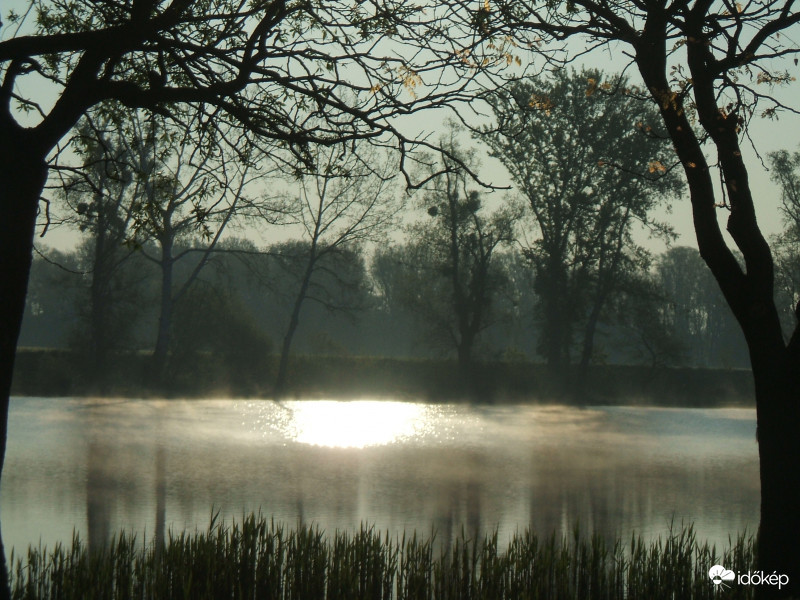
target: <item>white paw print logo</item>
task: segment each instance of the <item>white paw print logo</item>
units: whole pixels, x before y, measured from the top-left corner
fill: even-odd
[[[731,570],[727,570],[721,565],[715,565],[710,568],[708,575],[715,586],[730,587],[724,582],[733,581],[735,578],[735,573]]]

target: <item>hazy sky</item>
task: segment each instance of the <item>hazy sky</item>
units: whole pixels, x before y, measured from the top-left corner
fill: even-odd
[[[756,203],[759,222],[764,232],[769,235],[780,231],[782,227],[779,213],[780,191],[770,179],[769,174],[748,142],[744,142],[743,147],[750,174],[752,190]],[[779,149],[798,150],[800,141],[800,117],[786,114],[778,121],[755,117],[749,131],[759,153],[765,160],[768,153]],[[672,223],[680,235],[677,244],[686,245],[696,245],[691,219],[688,196],[673,203],[672,215],[656,215],[659,219]],[[443,128],[443,123],[450,115],[449,111],[428,111],[406,119],[401,126],[410,134],[427,132],[435,139]],[[619,52],[605,50],[592,56],[592,62],[585,61],[584,66],[596,66],[610,73],[628,63],[620,48]],[[78,238],[76,233],[63,228],[50,230],[38,243],[65,249],[73,246]],[[491,159],[482,152],[484,163],[481,175],[488,181],[495,184],[506,185],[510,183],[508,175],[498,161]],[[10,8],[22,13],[28,3],[17,0],[3,3],[3,17],[6,24],[2,32],[2,39],[12,37],[13,28],[5,17]],[[27,83],[26,90],[30,93],[36,93],[38,99],[55,96],[44,85]],[[780,96],[787,101],[798,96],[798,83],[796,82],[779,91]],[[632,83],[637,84],[637,76],[632,68],[627,71]],[[791,75],[800,76],[800,68],[791,65]],[[800,40],[800,29],[795,28],[796,37]],[[646,235],[639,239],[646,244]],[[768,92],[764,85],[759,91]],[[662,247],[658,242],[653,249]],[[235,230],[227,235],[236,235]],[[722,214],[726,209],[719,209]]]

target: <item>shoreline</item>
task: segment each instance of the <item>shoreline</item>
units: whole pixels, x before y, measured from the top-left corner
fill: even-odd
[[[755,407],[752,375],[750,370],[652,367],[625,365],[596,365],[590,367],[585,381],[578,380],[577,367],[557,377],[543,363],[488,361],[475,364],[466,381],[455,360],[343,356],[316,356],[298,355],[290,360],[286,399],[361,399],[486,404],[530,404],[584,406],[655,406],[692,408]],[[65,397],[170,398],[192,399],[231,398],[272,398],[272,384],[277,367],[278,356],[267,356],[257,371],[228,368],[209,355],[198,356],[190,365],[172,369],[166,382],[159,386],[149,377],[151,356],[145,353],[132,353],[110,357],[108,371],[101,376],[91,373],[75,353],[65,350],[23,348],[18,351],[12,390],[13,396]]]

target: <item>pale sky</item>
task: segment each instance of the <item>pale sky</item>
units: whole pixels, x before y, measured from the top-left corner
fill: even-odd
[[[755,145],[755,151],[747,139],[742,142],[742,150],[747,166],[760,227],[767,237],[783,230],[779,208],[781,195],[779,186],[771,181],[769,173],[758,156],[766,163],[768,153],[784,149],[794,152],[800,150],[800,116],[784,113],[777,121],[754,116],[750,126],[750,135]],[[673,244],[697,247],[695,236],[687,187],[685,196],[672,202],[672,212],[655,212],[656,219],[672,223],[680,237]],[[488,157],[488,148],[484,147],[486,151],[481,154],[483,166],[480,175],[488,183],[496,185],[512,185],[509,175],[499,160]],[[435,113],[431,112],[413,116],[413,122],[420,132],[430,133],[432,139],[436,139],[444,129],[443,122],[451,116],[449,112]],[[795,96],[800,97],[800,82],[796,82],[779,91],[783,100]],[[638,238],[639,242],[656,250],[662,249],[663,245],[659,240],[648,244],[647,235],[643,233]],[[719,212],[721,227],[725,227],[727,210],[720,207]],[[800,70],[796,66],[794,75],[800,79]],[[715,163],[715,157],[709,154],[710,163]],[[635,74],[629,71],[632,80]],[[728,238],[729,243],[733,246],[732,240]],[[499,196],[503,192],[495,192]],[[721,196],[716,200],[721,201]]]
[[[770,235],[779,232],[782,228],[779,210],[780,192],[777,185],[770,181],[769,175],[746,140],[743,144],[743,150],[748,167],[760,225],[765,234]],[[770,152],[782,149],[793,151],[800,149],[800,116],[785,114],[778,121],[755,117],[751,125],[750,135],[763,159]],[[657,219],[671,222],[680,236],[675,244],[696,246],[688,197],[673,202],[672,215],[656,214]],[[408,118],[400,124],[408,135],[426,132],[435,140],[443,129],[443,123],[451,114],[447,111],[428,111]],[[43,239],[37,238],[37,243],[63,249],[73,247],[78,239],[78,233],[62,228],[52,228]],[[622,55],[616,56],[609,50],[592,55],[592,62],[584,61],[584,65],[598,67],[610,73],[628,63]],[[481,176],[493,184],[506,185],[510,183],[508,175],[500,163],[481,153],[485,157]],[[10,37],[13,30],[5,17],[10,8],[23,12],[28,3],[17,0],[3,3],[2,11],[5,24],[2,33],[3,40]],[[27,91],[34,93],[47,104],[47,98],[55,99],[52,93],[46,86],[35,83],[33,88],[26,84]],[[794,83],[779,91],[782,99],[787,100],[798,97],[798,82]],[[800,78],[800,67],[790,65],[790,74]],[[632,68],[627,73],[635,85],[637,75]],[[662,246],[659,241],[652,249],[659,250]],[[641,236],[639,241],[646,244],[646,236]],[[232,230],[227,235],[242,235]],[[255,239],[256,243],[264,243],[264,239]],[[724,228],[724,214],[721,221]]]

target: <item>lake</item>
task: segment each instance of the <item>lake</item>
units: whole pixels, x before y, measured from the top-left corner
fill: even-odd
[[[99,545],[121,528],[148,539],[170,529],[206,529],[213,506],[227,520],[255,510],[286,524],[313,523],[328,531],[357,528],[363,521],[392,532],[415,530],[448,539],[461,532],[497,530],[502,538],[530,526],[543,533],[569,534],[577,523],[582,530],[629,537],[633,531],[649,539],[666,534],[670,521],[694,523],[699,538],[723,545],[731,533],[756,531],[759,512],[759,482],[754,410],[518,405],[487,406],[380,401],[141,400],[57,398],[12,398],[8,446],[0,499],[5,550],[71,540],[73,529],[92,544]]]

